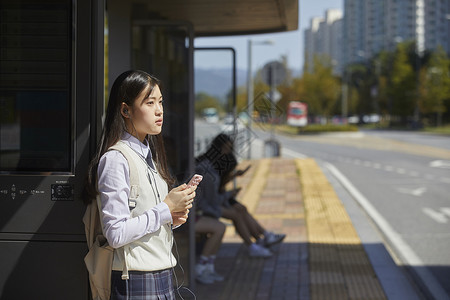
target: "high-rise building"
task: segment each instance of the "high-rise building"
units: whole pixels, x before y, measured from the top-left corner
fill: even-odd
[[[364,10],[367,14],[364,31],[367,34],[360,33],[361,36],[365,37],[364,48],[358,50],[357,54],[357,58],[362,59],[368,57],[370,57],[384,49],[388,48],[385,22],[384,21],[388,11],[385,1],[366,1]]]
[[[450,0],[426,0],[424,13],[425,13],[424,23],[425,29],[425,34],[424,43],[425,49],[435,49],[439,44],[443,47],[450,56]]]
[[[318,32],[320,23],[324,20],[322,19],[324,18],[316,17],[311,19],[310,24],[310,28],[305,30],[305,41],[304,45],[305,49],[304,53],[305,59],[305,68],[308,68],[308,72],[312,70],[313,63],[313,59],[314,55],[320,53],[319,39]]]
[[[344,15],[340,10],[332,9],[326,11],[324,18],[312,18],[310,28],[305,30],[305,63],[311,71],[314,55],[327,55],[331,58],[336,74],[340,74],[344,66],[350,63],[363,62],[368,60],[383,50],[392,51],[399,42],[412,41],[416,42],[416,51],[420,54],[427,50],[434,50],[440,45],[450,56],[450,0],[344,0]]]
[[[322,31],[322,35],[321,37],[323,42],[322,45],[323,46],[322,53],[326,55],[331,59],[331,63],[333,67],[335,73],[340,73],[342,57],[341,58],[342,50],[341,44],[342,32],[342,19],[343,15],[341,10],[337,9],[328,9],[325,14],[325,20],[320,24],[319,31]]]
[[[365,1],[357,0],[345,0],[344,3],[343,32],[343,39],[342,43],[343,51],[343,64],[345,65],[351,62],[362,61],[366,53],[365,48],[366,21],[367,17],[365,13]]]
[[[319,55],[328,57],[333,67],[334,73],[338,74],[341,72],[342,52],[340,45],[342,41],[342,11],[337,9],[328,9],[325,14],[325,18],[317,17],[311,19],[311,27],[305,30],[305,64],[311,72],[313,65],[313,59],[315,55]]]
[[[434,50],[439,44],[450,54],[449,38],[450,34],[449,16],[450,12],[450,0],[344,0],[343,37],[343,64],[365,61],[371,58],[382,50],[394,50],[397,43],[407,41],[415,41],[417,53],[421,54],[426,50]]]
[[[447,32],[446,36],[447,42],[447,53],[450,57],[450,1],[447,1],[446,17],[447,25]]]

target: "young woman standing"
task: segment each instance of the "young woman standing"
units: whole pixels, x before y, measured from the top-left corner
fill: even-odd
[[[86,193],[91,202],[97,200],[104,234],[109,244],[115,249],[114,254],[111,283],[111,299],[175,299],[172,281],[172,269],[177,263],[171,252],[173,240],[172,226],[179,226],[186,222],[195,194],[196,186],[188,187],[185,183],[170,190],[174,182],[168,170],[161,131],[163,123],[163,100],[159,81],[154,77],[142,71],[127,71],[116,79],[111,90],[104,127],[99,146],[89,168]],[[139,186],[130,186],[130,176],[139,177]],[[130,174],[131,169],[138,174]]]

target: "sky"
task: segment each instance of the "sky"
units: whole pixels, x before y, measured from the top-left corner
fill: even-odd
[[[283,55],[287,56],[288,65],[290,69],[299,70],[303,69],[304,57],[304,30],[309,27],[311,18],[316,17],[324,17],[326,9],[334,8],[343,9],[343,0],[299,0],[299,27],[296,31],[268,34],[249,35],[222,37],[200,38],[196,38],[194,42],[194,47],[233,47],[236,51],[236,61],[238,69],[247,70],[247,45],[250,38],[253,42],[258,42],[270,40],[275,44],[271,45],[254,45],[252,48],[252,70],[256,70],[263,67],[266,63],[276,60],[280,60]],[[195,68],[210,69],[231,67],[231,52],[223,51],[216,52],[202,51],[195,54]]]

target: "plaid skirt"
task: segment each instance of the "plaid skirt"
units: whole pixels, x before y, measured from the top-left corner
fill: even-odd
[[[129,280],[122,280],[122,271],[112,271],[111,282],[111,300],[173,300],[175,298],[172,280],[172,274],[170,269],[159,271],[146,272],[140,271],[129,271]]]

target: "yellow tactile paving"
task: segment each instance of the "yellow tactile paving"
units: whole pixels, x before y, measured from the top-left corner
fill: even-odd
[[[305,210],[305,218],[308,236],[309,250],[310,292],[311,299],[387,299],[369,261],[359,238],[343,205],[317,164],[313,159],[295,160],[299,172]]]
[[[289,243],[307,242],[310,285],[310,299],[387,299],[370,263],[355,229],[343,205],[317,163],[313,159],[297,160],[275,159],[264,159],[256,161],[244,162],[240,168],[251,162],[253,166],[250,171],[238,179],[237,185],[242,185],[243,189],[238,198],[256,218],[270,227],[280,228],[289,235],[284,242]],[[227,221],[228,225],[224,240],[228,242],[242,242],[231,223]],[[228,291],[227,296],[234,295],[236,291],[242,291],[240,287]],[[304,227],[308,238],[302,238],[299,229]],[[260,270],[261,266],[257,266],[255,270]]]

